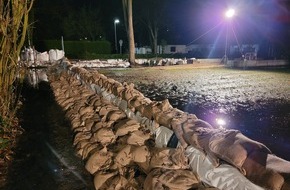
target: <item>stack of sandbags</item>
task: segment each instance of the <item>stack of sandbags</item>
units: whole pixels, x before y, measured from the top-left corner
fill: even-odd
[[[235,167],[252,182],[264,188],[276,190],[289,189],[290,162],[275,157],[267,147],[261,143],[250,139],[237,130],[230,130],[213,128],[211,125],[201,120],[194,120],[190,123],[185,123],[179,127],[179,129],[176,134],[179,134],[179,138],[183,140],[187,145],[191,145],[205,152],[210,159],[213,165],[217,166],[225,162]],[[267,163],[270,157],[272,162],[274,162],[273,167],[269,167]],[[284,165],[283,171],[274,165]],[[178,133],[182,130],[182,134]]]
[[[74,144],[76,148],[77,155],[81,157],[85,162],[85,167],[94,177],[95,189],[144,189],[144,183],[148,184],[152,183],[152,187],[156,185],[156,179],[159,185],[165,188],[169,188],[174,187],[174,189],[194,188],[201,185],[200,181],[197,176],[188,170],[188,161],[184,154],[183,150],[172,148],[155,148],[152,134],[142,125],[134,120],[128,118],[124,111],[115,106],[105,99],[89,89],[83,84],[93,79],[91,74],[81,69],[75,69],[77,72],[69,74],[65,72],[61,73],[60,76],[50,76],[51,86],[54,92],[55,99],[64,110],[67,118],[71,121],[71,126],[74,133]],[[173,178],[166,177],[163,175],[157,175],[158,168],[173,176]],[[105,86],[110,86],[102,75],[99,82]],[[187,183],[181,183],[182,180]]]
[[[161,125],[173,130],[181,146],[185,148],[190,145],[204,152],[207,156],[214,167],[218,167],[222,163],[227,163],[239,169],[240,172],[253,182],[267,189],[285,189],[289,188],[289,162],[278,159],[273,160],[273,156],[268,148],[262,144],[246,137],[236,130],[216,129],[209,124],[199,119],[193,114],[185,113],[172,107],[167,100],[160,102],[152,101],[135,89],[133,84],[122,84],[96,72],[93,73],[77,67],[70,67],[71,74],[83,84],[92,89],[100,95],[104,101],[108,101],[108,104],[112,103],[121,110],[124,111],[126,116],[130,118],[134,117],[140,120],[140,118],[147,118],[147,120],[142,128],[150,129],[151,133],[155,133]],[[267,157],[272,157],[272,162],[279,165],[287,166],[282,170],[276,167],[267,167]],[[114,127],[114,122],[105,124]],[[259,173],[254,173],[259,170]],[[266,183],[262,180],[267,180]],[[256,168],[254,171],[252,168]]]

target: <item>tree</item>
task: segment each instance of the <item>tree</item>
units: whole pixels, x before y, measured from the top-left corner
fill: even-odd
[[[64,20],[64,28],[63,26],[64,33],[66,38],[79,40],[80,39],[88,39],[93,41],[98,40],[99,36],[103,36],[103,29],[101,25],[99,10],[94,10],[91,8],[84,6],[79,10],[70,11],[68,15]]]
[[[148,0],[146,1],[139,1],[138,8],[138,13],[137,17],[139,21],[145,25],[147,29],[149,34],[149,38],[151,47],[154,54],[157,54],[157,47],[158,43],[159,31],[164,25],[166,20],[164,17],[165,7],[166,3],[162,0],[157,0],[159,1],[153,0]]]
[[[28,21],[29,13],[32,7],[34,0],[6,0],[0,2],[0,44],[1,48],[0,53],[0,155],[3,147],[3,143],[12,141],[2,136],[10,136],[12,123],[14,121],[18,99],[18,85],[17,75],[19,76],[20,72],[20,68],[18,64],[18,58],[25,41],[26,33],[28,26]]]
[[[125,24],[127,32],[129,44],[129,61],[131,66],[134,65],[136,65],[135,58],[135,42],[134,37],[133,20],[132,3],[133,3],[132,0],[122,0],[123,5],[123,9],[125,21]]]

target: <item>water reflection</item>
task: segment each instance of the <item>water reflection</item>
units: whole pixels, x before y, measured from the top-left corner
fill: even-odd
[[[289,160],[290,156],[290,109],[290,103],[281,100],[271,99],[264,99],[262,102],[257,100],[254,104],[251,100],[242,100],[242,99],[235,101],[230,100],[226,101],[216,100],[212,94],[209,96],[194,92],[182,93],[161,86],[159,87],[154,84],[139,84],[135,87],[144,94],[144,95],[152,100],[160,101],[166,99],[167,97],[172,106],[189,113],[196,114],[199,118],[208,122],[215,127],[221,127],[229,129],[236,129],[241,131],[245,135],[252,139],[262,142],[272,150],[274,154],[285,159]]]
[[[34,69],[34,68],[32,69],[28,69],[27,72],[26,77],[27,81],[31,86],[36,87],[37,87],[40,82],[45,81],[43,82],[48,82],[47,71],[48,70],[44,68],[38,69]]]

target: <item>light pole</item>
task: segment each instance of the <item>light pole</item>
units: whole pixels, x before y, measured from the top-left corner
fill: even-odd
[[[227,55],[228,43],[228,37],[229,23],[227,23],[226,39],[225,52],[224,58],[225,62],[226,65],[227,63],[227,59],[228,59]],[[228,21],[230,21],[235,15],[235,10],[233,9],[229,9],[225,12],[225,16]]]
[[[116,25],[117,24],[120,22],[119,19],[115,19],[114,21],[114,25],[115,39],[115,48],[117,54],[118,52],[117,39]]]

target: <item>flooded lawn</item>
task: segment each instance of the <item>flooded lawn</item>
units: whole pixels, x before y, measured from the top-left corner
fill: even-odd
[[[70,190],[85,190],[94,189],[92,182],[91,175],[85,170],[84,165],[81,159],[75,156],[75,151],[72,140],[73,138],[70,126],[66,120],[64,114],[61,109],[54,100],[53,95],[48,83],[41,82],[36,90],[31,87],[25,86],[23,91],[24,105],[21,118],[22,118],[21,124],[25,131],[22,135],[15,152],[14,160],[9,170],[8,183],[3,189],[15,190],[26,189],[33,189],[49,190],[53,189]]]
[[[214,126],[219,126],[215,121],[219,118],[224,119],[226,128],[237,129],[247,136],[265,144],[277,155],[285,159],[290,160],[290,69],[262,70],[238,70],[223,68],[198,68],[191,65],[185,65],[183,66],[153,67],[126,69],[102,69],[98,71],[121,82],[134,83],[136,88],[146,96],[152,100],[162,100],[167,98],[174,107],[187,112],[195,114],[200,118],[210,123]]]

